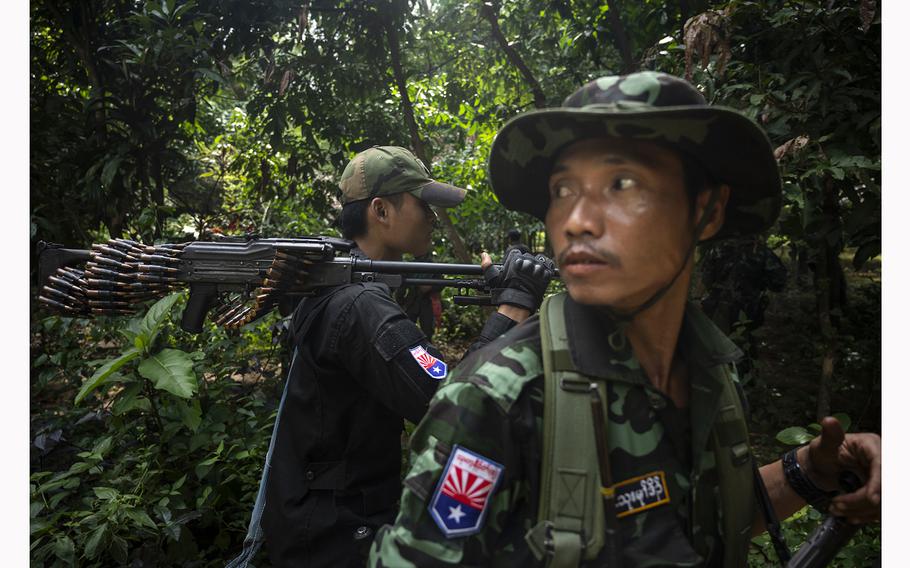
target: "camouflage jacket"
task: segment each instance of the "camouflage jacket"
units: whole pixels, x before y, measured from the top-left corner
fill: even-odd
[[[543,379],[539,320],[535,316],[463,361],[436,394],[428,412],[411,438],[411,468],[405,480],[400,510],[394,525],[381,528],[371,549],[370,566],[539,566],[524,537],[536,523],[540,488]],[[604,313],[566,301],[572,357],[578,370],[589,376],[608,380],[609,412],[608,434],[613,481],[631,486],[659,471],[665,483],[661,493],[651,498],[632,495],[619,519],[625,566],[720,566],[723,550],[714,459],[707,440],[720,411],[718,402],[724,381],[736,381],[733,363],[742,353],[691,303],[687,308],[678,346],[688,365],[691,385],[689,409],[677,409],[670,399],[652,387],[617,327]],[[449,457],[458,446],[480,457],[485,466],[502,469],[489,495],[472,502],[482,508],[481,524],[473,534],[446,535],[431,513],[442,485],[441,477],[450,477]],[[599,566],[605,563],[594,561],[587,565]]]

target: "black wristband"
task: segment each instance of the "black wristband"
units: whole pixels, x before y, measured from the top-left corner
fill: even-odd
[[[809,478],[802,469],[797,460],[797,452],[799,448],[795,448],[785,453],[782,457],[782,465],[786,481],[794,491],[810,505],[820,512],[826,514],[829,506],[831,498],[839,493],[836,491],[826,492],[820,488],[813,482]]]

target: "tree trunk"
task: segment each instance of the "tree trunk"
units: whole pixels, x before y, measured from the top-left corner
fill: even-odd
[[[103,83],[93,56],[94,52],[91,39],[91,28],[96,24],[91,2],[84,0],[73,3],[68,3],[71,7],[69,12],[64,14],[56,0],[49,0],[46,5],[57,21],[63,33],[77,54],[82,64],[89,82],[91,99],[96,100],[96,109],[93,115],[93,126],[99,142],[103,144],[106,138],[106,116],[102,101],[104,93]],[[73,12],[78,11],[78,16]]]
[[[159,145],[155,144],[156,151],[153,152],[151,159],[151,165],[152,169],[151,176],[154,183],[151,189],[151,194],[152,200],[155,205],[155,212],[156,218],[154,232],[154,240],[161,237],[165,214],[163,210],[164,204],[164,183],[161,160],[161,154],[158,149]]]
[[[637,66],[632,54],[629,38],[622,23],[620,14],[621,8],[619,0],[610,0],[607,14],[609,19],[611,34],[613,38],[613,42],[620,54],[623,63],[622,74],[630,73],[636,70]]]
[[[498,19],[498,3],[496,9],[486,2],[481,1],[480,9],[480,13],[490,24],[493,37],[499,45],[511,63],[517,68],[523,79],[530,89],[533,95],[535,108],[546,108],[546,98],[540,85],[518,52],[509,43],[504,36],[501,30]]]
[[[819,378],[817,397],[816,419],[820,421],[824,417],[830,415],[830,386],[834,371],[836,350],[835,345],[835,334],[831,319],[830,290],[830,279],[826,276],[828,271],[826,251],[822,250],[816,266],[815,279],[815,288],[818,310],[818,319],[821,333],[822,345],[822,357],[821,374]],[[823,243],[821,249],[826,248]]]
[[[412,146],[417,157],[429,168],[431,163],[426,153],[424,145],[419,133],[408,91],[406,79],[402,68],[397,30],[390,19],[385,19],[384,24],[388,42],[394,79],[401,96],[403,113],[408,127]],[[463,241],[457,232],[447,211],[442,208],[434,208],[453,246],[455,256],[461,263],[472,263],[472,259]]]
[[[837,335],[837,318],[834,314],[839,312],[846,303],[845,277],[839,260],[840,242],[832,244],[826,235],[822,235],[818,244],[814,280],[822,342],[822,364],[818,387],[816,418],[820,420],[831,413],[831,384],[834,373],[838,350]],[[834,219],[839,219],[839,210],[837,202],[837,190],[831,177],[827,176],[823,181],[822,211],[825,216]]]

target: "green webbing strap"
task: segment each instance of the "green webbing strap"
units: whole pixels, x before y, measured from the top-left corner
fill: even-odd
[[[598,456],[590,407],[592,382],[569,367],[571,363],[564,314],[565,293],[546,298],[540,310],[541,320],[540,329],[544,370],[544,403],[541,484],[538,524],[527,533],[525,538],[534,554],[552,568],[578,567],[581,561],[595,558],[604,545],[604,511],[600,488]],[[605,385],[601,381],[597,385],[602,400],[607,400]]]
[[[748,441],[748,434],[743,407],[735,385],[730,377],[725,377],[723,391],[720,397],[718,414],[711,436],[711,446],[714,452],[719,483],[718,489],[723,515],[721,523],[724,539],[724,567],[745,567],[747,563],[751,531],[756,512],[756,502],[753,487],[754,480],[752,457]]]
[[[549,567],[577,567],[582,560],[595,559],[605,544],[605,519],[592,414],[590,408],[592,380],[574,370],[569,348],[564,313],[565,293],[546,298],[540,310],[540,329],[544,370],[544,401],[542,462],[538,522],[525,536],[533,553]],[[751,527],[755,512],[751,457],[743,405],[732,379],[727,375],[718,403],[718,413],[709,443],[714,456],[719,482],[718,490],[722,511],[720,522],[724,538],[724,567],[746,567]],[[605,383],[596,381],[601,400],[607,401]],[[696,507],[714,502],[709,500],[696,500]],[[717,518],[712,510],[710,518]]]

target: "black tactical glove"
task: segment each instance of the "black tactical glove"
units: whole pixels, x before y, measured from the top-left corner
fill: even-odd
[[[493,305],[507,304],[534,312],[539,308],[548,285],[555,272],[555,265],[552,260],[543,255],[535,255],[528,253],[524,253],[517,249],[509,250],[501,267],[492,265],[484,271],[484,278],[491,290],[492,301]]]

